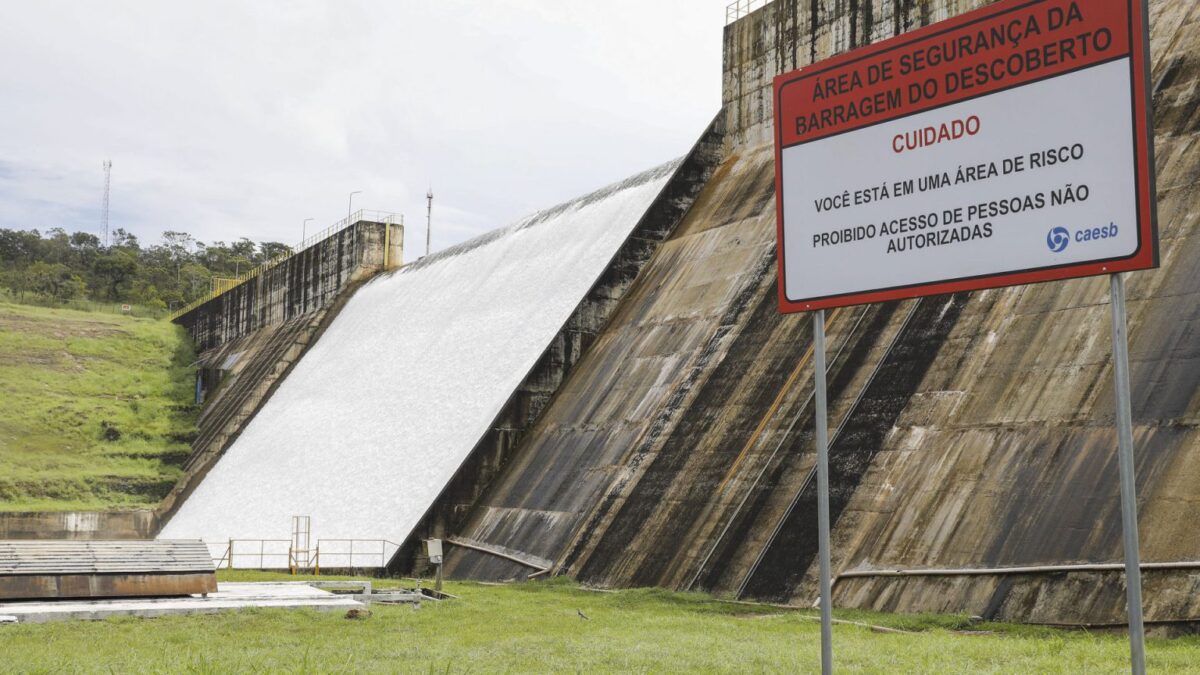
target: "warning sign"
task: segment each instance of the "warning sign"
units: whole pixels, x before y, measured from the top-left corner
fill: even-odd
[[[1022,284],[1156,267],[1158,255],[1148,93],[1147,15],[1142,0],[1009,0],[818,64],[775,80],[780,291],[782,311],[803,311],[950,292]]]

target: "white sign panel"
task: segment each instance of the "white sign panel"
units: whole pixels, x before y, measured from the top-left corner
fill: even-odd
[[[1038,3],[1000,3],[962,17],[952,26],[899,38],[777,80],[780,294],[783,311],[801,311],[908,297],[1147,268],[1157,265],[1150,153],[1144,94],[1145,78],[1141,35],[1130,22],[1130,0],[1104,0],[1085,4],[1050,0]]]

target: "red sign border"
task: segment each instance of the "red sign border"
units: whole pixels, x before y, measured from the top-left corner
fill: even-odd
[[[1159,264],[1157,205],[1150,78],[1150,52],[1148,0],[1126,0],[1128,5],[1135,154],[1139,245],[1132,255],[1124,258],[1078,263],[959,279],[928,282],[899,287],[796,300],[787,297],[785,271],[782,156],[783,148],[783,118],[780,113],[782,88],[788,83],[808,76],[814,67],[824,71],[870,56],[902,47],[993,16],[1045,4],[1048,0],[1002,0],[991,5],[870,45],[841,54],[796,71],[778,76],[774,81],[778,292],[781,313],[794,313],[959,292],[1047,282],[1157,268]],[[919,112],[934,110],[943,106],[932,106]],[[880,123],[903,116],[897,115],[875,123]]]

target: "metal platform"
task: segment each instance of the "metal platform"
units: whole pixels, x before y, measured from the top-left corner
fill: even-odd
[[[0,600],[68,598],[91,598],[178,596],[213,593],[217,590],[214,566],[206,546],[200,541],[0,541]]]

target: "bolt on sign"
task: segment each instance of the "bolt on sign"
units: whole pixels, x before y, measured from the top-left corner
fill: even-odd
[[[937,294],[1154,268],[1158,263],[1153,153],[1149,114],[1148,19],[1143,0],[1004,0],[973,12],[814,65],[775,79],[779,286],[782,312],[797,312]]]

